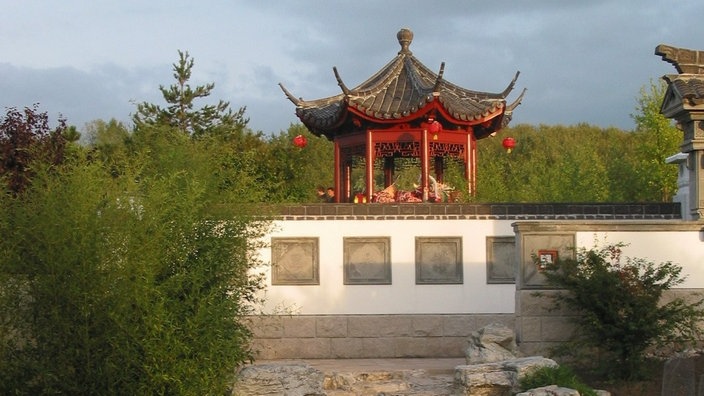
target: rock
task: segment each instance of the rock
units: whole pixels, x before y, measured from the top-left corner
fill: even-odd
[[[244,368],[239,372],[238,378],[233,388],[232,396],[267,395],[290,396],[325,396],[322,386],[324,377],[323,373],[307,364],[297,363],[290,364],[271,364],[251,365]]]
[[[518,358],[504,362],[504,366],[508,369],[516,373],[519,380],[539,369],[545,367],[557,367],[558,365],[554,360],[540,356],[534,356],[532,357]]]
[[[455,381],[465,390],[465,394],[476,396],[502,396],[509,395],[517,382],[515,374],[505,370],[501,364],[497,363],[485,363],[485,364],[461,366],[455,367]]]
[[[555,385],[549,385],[551,386],[542,387],[529,390],[524,392],[518,393],[514,396],[581,396],[581,394],[576,390]],[[594,390],[597,396],[611,396],[610,392],[603,390]]]
[[[519,381],[525,376],[537,369],[543,367],[556,367],[557,363],[552,359],[536,356],[489,363],[460,366],[455,367],[455,381],[463,388],[467,395],[480,396],[503,396],[510,395],[518,391]]]
[[[542,387],[530,390],[520,393],[516,394],[516,396],[580,396],[579,392],[573,389],[568,388],[560,387],[556,385],[549,385],[551,386]]]
[[[704,356],[700,352],[692,351],[684,351],[673,356],[665,362],[663,367],[662,390],[662,395],[680,395],[687,396],[704,395]]]
[[[468,365],[497,362],[516,358],[517,348],[515,341],[515,335],[513,330],[501,324],[496,323],[492,323],[471,334],[468,340],[468,346],[465,352],[466,361]]]

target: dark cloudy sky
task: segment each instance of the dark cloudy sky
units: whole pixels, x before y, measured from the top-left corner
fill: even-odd
[[[163,103],[157,86],[173,84],[171,65],[178,59],[177,50],[188,51],[196,61],[191,84],[216,83],[212,98],[229,101],[235,109],[246,105],[251,129],[275,134],[297,121],[293,107],[276,84],[283,83],[295,96],[312,99],[334,95],[340,91],[331,68],[336,65],[347,87],[357,86],[391,60],[400,49],[395,34],[403,27],[411,29],[415,36],[410,49],[419,60],[434,71],[445,61],[445,79],[466,88],[500,93],[517,72],[522,72],[510,101],[524,88],[528,89],[524,102],[514,113],[513,123],[548,124],[573,124],[584,122],[605,127],[633,128],[632,114],[641,88],[665,74],[675,73],[674,67],[653,54],[658,43],[693,49],[704,49],[704,3],[700,0],[603,0],[581,1],[557,0],[476,1],[472,0],[238,1],[125,0],[79,1],[0,0],[0,109],[29,106],[36,102],[55,119],[61,114],[80,129],[90,120],[115,118],[128,124],[136,102]]]

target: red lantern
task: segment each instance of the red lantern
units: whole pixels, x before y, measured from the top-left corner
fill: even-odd
[[[433,116],[428,118],[427,128],[428,132],[432,134],[433,136],[433,140],[437,140],[438,138],[438,133],[442,131],[442,125],[439,121],[435,120],[434,120]]]
[[[509,155],[514,147],[515,147],[516,143],[514,138],[510,137],[503,138],[502,145]]]
[[[436,134],[442,131],[442,124],[439,122],[435,120],[433,121],[431,121],[428,126],[428,131],[431,133]]]
[[[303,148],[307,146],[307,138],[304,136],[299,134],[293,138],[293,143],[296,147],[301,148]]]

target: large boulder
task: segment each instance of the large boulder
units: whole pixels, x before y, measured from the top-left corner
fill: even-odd
[[[538,356],[533,357],[519,358],[497,362],[459,366],[455,367],[455,381],[463,388],[467,395],[478,396],[507,396],[513,394],[519,390],[519,381],[525,376],[542,367],[557,367],[557,363],[554,360]]]
[[[517,349],[514,331],[502,324],[496,323],[492,323],[471,334],[468,340],[468,345],[465,351],[465,358],[468,365],[498,362],[517,358]]]
[[[232,396],[269,395],[292,396],[325,396],[323,388],[324,374],[320,371],[307,364],[299,363],[289,364],[258,364],[247,366],[240,371],[236,382],[233,388]]]

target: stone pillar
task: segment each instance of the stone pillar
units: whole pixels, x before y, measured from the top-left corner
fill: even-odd
[[[518,220],[513,226],[516,244],[516,282],[515,331],[519,350],[525,355],[549,355],[549,349],[562,342],[567,341],[573,329],[569,318],[575,314],[564,307],[559,310],[552,310],[553,305],[549,296],[557,291],[548,285],[545,277],[534,259],[549,252],[555,255],[555,259],[575,258],[576,234],[560,225],[533,221],[522,222]]]
[[[666,163],[671,164],[676,164],[678,167],[678,172],[677,191],[673,198],[673,202],[680,203],[681,217],[686,220],[692,220],[692,217],[689,205],[690,200],[689,195],[689,176],[688,155],[684,153],[678,153],[667,158],[666,159]]]
[[[689,212],[684,218],[690,220],[698,220],[704,218],[704,88],[704,51],[700,51],[673,47],[662,44],[656,47],[655,54],[661,56],[663,60],[674,65],[679,74],[667,75],[663,77],[668,86],[661,108],[661,112],[665,117],[675,120],[679,129],[683,130],[683,142],[681,146],[681,152],[687,155],[686,165],[689,182],[688,194],[689,198]]]
[[[689,111],[677,119],[678,125],[680,125],[684,133],[684,140],[681,148],[683,153],[687,154],[686,170],[689,183],[688,193],[689,197],[688,206],[689,212],[685,218],[689,220],[698,220],[704,218],[704,105],[700,112]]]

